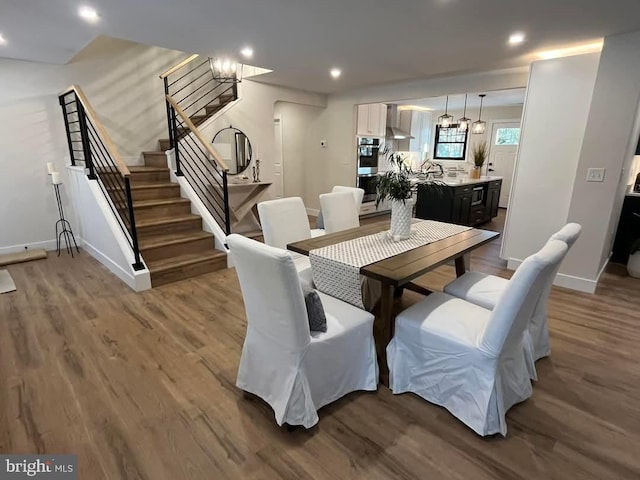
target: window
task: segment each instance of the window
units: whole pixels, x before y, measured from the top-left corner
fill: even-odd
[[[518,145],[520,136],[520,127],[505,127],[503,128],[498,128],[496,132],[496,136],[495,145],[501,146]]]
[[[434,153],[434,159],[465,160],[468,134],[468,130],[460,130],[456,124],[445,128],[436,125],[436,129]]]

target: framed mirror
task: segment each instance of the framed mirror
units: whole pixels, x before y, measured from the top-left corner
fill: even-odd
[[[228,175],[236,175],[242,173],[249,167],[252,157],[252,148],[249,140],[245,133],[238,129],[231,126],[220,130],[214,135],[212,142],[213,146],[225,162],[229,168]]]

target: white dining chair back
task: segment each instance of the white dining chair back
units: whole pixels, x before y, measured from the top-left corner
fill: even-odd
[[[343,186],[334,186],[331,193],[344,192],[351,192],[354,196],[356,211],[359,212],[363,201],[364,194],[364,190],[360,188]]]
[[[545,287],[555,270],[566,254],[568,248],[566,243],[556,240],[550,240],[543,249],[526,259],[517,270],[505,288],[493,310],[492,316],[484,333],[481,344],[482,350],[490,354],[499,355],[505,344],[515,344],[521,341],[531,319],[535,308]]]
[[[324,228],[327,234],[358,227],[360,226],[359,219],[359,213],[356,207],[356,202],[351,192],[344,191],[320,195],[320,202],[323,214],[324,222]]]
[[[247,314],[248,327],[257,331],[283,348],[294,351],[301,351],[309,342],[310,335],[305,304],[298,274],[292,258],[289,252],[254,241],[240,235],[229,235],[227,240],[239,280]]]
[[[266,201],[259,203],[257,207],[262,227],[265,244],[282,249],[287,249],[287,244],[311,238],[311,233],[310,226],[303,200],[299,197],[289,197],[280,199]]]

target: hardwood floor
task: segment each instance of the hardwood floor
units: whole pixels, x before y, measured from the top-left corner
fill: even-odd
[[[607,271],[595,296],[554,288],[550,301],[551,357],[537,363],[540,380],[534,386],[533,397],[508,412],[508,437],[480,438],[444,410],[410,394],[395,396],[382,386],[377,393],[354,393],[320,410],[320,425],[309,431],[288,432],[276,426],[270,408],[257,399],[247,401],[234,384],[245,328],[244,310],[235,271],[225,270],[170,284],[140,294],[131,291],[85,253],[74,259],[63,256],[8,267],[19,291],[0,296],[0,318],[4,333],[0,338],[0,453],[78,453],[81,479],[417,479],[640,479],[640,312],[640,281],[625,277],[617,268]],[[472,257],[472,269],[510,276],[497,256],[499,241],[479,249]],[[444,267],[419,279],[420,284],[437,289],[454,276],[453,267]],[[406,307],[421,297],[407,291],[395,308]],[[485,228],[500,228],[502,218]]]

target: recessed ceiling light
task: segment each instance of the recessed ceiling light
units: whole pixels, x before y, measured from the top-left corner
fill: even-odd
[[[97,12],[94,8],[87,6],[81,6],[78,10],[78,15],[82,18],[91,23],[95,23],[99,20],[99,16]]]
[[[332,78],[336,79],[340,77],[342,72],[341,71],[341,70],[337,68],[334,68],[330,70],[330,74]]]
[[[253,50],[251,47],[247,46],[242,49],[240,53],[241,53],[242,56],[248,59],[253,57]]]
[[[511,34],[509,38],[509,44],[513,45],[517,45],[523,43],[526,37],[524,33],[520,32],[516,32],[512,34]]]
[[[1,33],[0,35],[0,45],[3,45],[7,43],[7,41]]]

